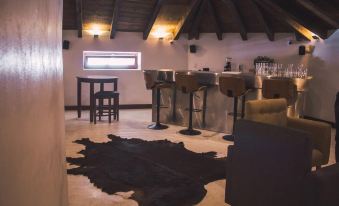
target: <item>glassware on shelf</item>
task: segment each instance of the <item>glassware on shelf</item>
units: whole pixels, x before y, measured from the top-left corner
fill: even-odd
[[[273,63],[261,62],[255,64],[255,71],[256,75],[261,76],[279,77],[284,78],[300,78],[304,79],[308,77],[308,68],[306,67],[302,64],[296,66],[293,64],[288,64],[284,66],[283,64],[279,63]]]

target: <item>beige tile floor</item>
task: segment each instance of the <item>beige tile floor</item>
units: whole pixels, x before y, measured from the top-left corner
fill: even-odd
[[[122,110],[120,114],[120,121],[109,124],[106,120],[95,125],[89,123],[89,115],[87,111],[83,112],[83,117],[79,120],[75,111],[69,111],[65,113],[66,125],[66,155],[69,157],[76,157],[80,155],[76,153],[84,147],[73,142],[74,140],[87,137],[96,142],[103,142],[108,141],[106,134],[114,134],[126,138],[140,138],[146,140],[152,140],[167,139],[173,142],[183,142],[186,148],[195,152],[202,152],[215,151],[221,157],[226,155],[228,146],[233,143],[222,140],[222,134],[206,131],[202,131],[202,135],[193,137],[183,136],[177,132],[183,127],[174,126],[170,126],[169,129],[161,131],[154,131],[146,128],[151,120],[151,110]],[[70,206],[134,206],[139,205],[133,200],[129,199],[133,191],[111,195],[106,194],[89,182],[88,178],[84,176],[78,176],[68,175],[69,203]],[[217,206],[228,205],[224,203],[225,180],[220,180],[209,184],[204,187],[207,189],[207,194],[203,200],[197,205],[201,206]],[[334,163],[333,147],[332,143],[331,151],[330,164]]]

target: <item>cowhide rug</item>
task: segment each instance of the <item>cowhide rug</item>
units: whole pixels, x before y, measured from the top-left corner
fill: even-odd
[[[111,194],[122,192],[135,191],[131,198],[135,200],[142,206],[147,206],[151,205],[160,206],[185,206],[197,204],[203,199],[206,193],[204,185],[217,180],[225,178],[225,158],[215,158],[216,152],[200,153],[195,153],[186,149],[182,143],[173,143],[167,140],[151,141],[146,141],[139,139],[124,139],[114,135],[108,135],[111,141],[104,143],[95,143],[86,138],[74,142],[84,145],[86,149],[79,152],[85,157],[77,158],[67,158],[68,162],[79,167],[68,170],[68,174],[87,176],[93,184],[104,192]]]

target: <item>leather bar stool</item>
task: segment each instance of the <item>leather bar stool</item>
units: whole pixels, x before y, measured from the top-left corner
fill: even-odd
[[[219,88],[221,92],[222,93],[228,97],[232,98],[234,99],[233,112],[233,127],[232,134],[223,136],[223,140],[224,139],[228,141],[234,141],[234,136],[233,134],[238,115],[238,98],[242,96],[242,107],[241,116],[243,119],[244,115],[245,96],[248,90],[246,87],[245,81],[244,79],[240,77],[228,76],[223,76],[219,77]]]
[[[197,80],[197,77],[193,75],[189,74],[176,73],[175,75],[176,87],[177,89],[181,90],[181,92],[190,94],[189,95],[189,119],[188,128],[183,130],[178,131],[180,134],[192,136],[201,134],[201,132],[193,129],[193,112],[197,112],[202,110],[192,108],[194,107],[193,106],[193,101],[194,93],[200,91],[204,90],[208,87],[204,86],[200,86]]]
[[[296,86],[291,79],[265,79],[264,81],[263,79],[262,89],[262,93],[264,98],[269,99],[284,98],[286,99],[289,106],[294,104],[296,102],[297,96],[297,88]]]
[[[100,121],[102,116],[108,116],[109,123],[111,123],[111,118],[113,114],[114,116],[114,120],[120,121],[119,120],[119,93],[114,91],[100,91],[94,94],[95,103],[94,120],[94,124],[96,124],[97,116],[99,116]],[[104,102],[106,100],[108,101],[108,105],[105,105]],[[113,99],[113,103],[112,105],[112,101]],[[99,102],[98,104],[96,103]]]
[[[148,126],[149,129],[160,130],[167,129],[168,127],[169,126],[160,123],[160,117],[161,99],[161,89],[166,88],[170,88],[174,85],[173,84],[161,81],[155,81],[153,78],[152,74],[145,72],[144,73],[144,77],[146,85],[146,89],[151,90],[155,89],[156,91],[156,96],[157,100],[156,105],[156,120],[155,124],[152,124]]]

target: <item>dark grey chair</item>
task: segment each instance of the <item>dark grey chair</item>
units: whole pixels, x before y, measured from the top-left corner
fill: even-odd
[[[311,172],[312,154],[312,143],[309,134],[298,130],[244,120],[239,120],[236,124],[234,135],[235,139],[234,145],[229,147],[227,159],[226,184],[226,192],[225,201],[231,205],[238,206],[297,206],[314,204],[314,206],[326,205],[330,206],[339,205],[336,197],[331,199],[327,197],[326,190],[333,191],[329,194],[336,194],[339,198],[339,184],[335,183],[339,177],[339,170],[338,166],[320,169],[313,173]],[[326,204],[321,204],[326,198],[330,199]],[[333,182],[329,181],[330,178]]]

